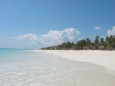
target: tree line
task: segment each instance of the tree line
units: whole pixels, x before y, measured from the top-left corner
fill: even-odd
[[[75,43],[71,42],[65,42],[59,45],[55,46],[50,46],[45,48],[41,48],[41,49],[52,50],[115,50],[115,36],[108,36],[104,38],[102,38],[98,36],[97,35],[94,41],[90,41],[92,40],[89,38],[84,39],[80,40]]]

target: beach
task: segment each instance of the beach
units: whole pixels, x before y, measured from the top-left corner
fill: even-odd
[[[91,59],[89,58],[95,58],[94,60],[98,59],[100,57],[93,57],[93,51],[67,51],[63,50],[59,51],[43,50],[19,50],[1,49],[0,52],[3,52],[1,53],[0,54],[0,86],[115,86],[115,77],[112,72],[112,67],[109,69],[107,69],[107,67],[90,61]],[[107,56],[108,55],[111,56],[111,53],[113,53],[113,51],[111,52],[106,51],[109,52],[105,55]],[[83,58],[86,58],[90,60],[85,61],[85,59],[83,61]],[[95,55],[97,55],[98,51],[94,51],[95,53]],[[100,59],[103,61],[104,63],[104,59]],[[108,61],[112,62],[111,61],[111,58],[110,61],[108,58]],[[115,60],[113,59],[112,59],[113,62]],[[71,59],[71,57],[73,58],[75,59]],[[113,57],[109,57],[112,58],[114,58]]]
[[[102,66],[108,69],[108,70],[115,71],[115,51],[110,51],[96,50],[43,50],[43,52],[49,53],[54,55],[62,57],[68,59],[76,61],[79,61],[88,62]]]

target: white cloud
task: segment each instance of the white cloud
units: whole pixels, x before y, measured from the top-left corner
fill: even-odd
[[[74,28],[66,28],[66,29],[59,31],[61,30],[50,30],[48,33],[41,35],[38,36],[38,35],[32,33],[28,34],[20,35],[16,37],[16,39],[21,40],[23,42],[22,45],[30,48],[45,47],[49,46],[56,45],[60,44],[64,42],[69,42],[67,41],[72,42],[76,42],[78,40],[78,36],[80,33],[80,31],[79,31]]]
[[[108,36],[113,35],[115,36],[115,27],[114,25],[112,29],[107,31],[107,34]]]
[[[16,38],[22,40],[28,39],[33,41],[37,41],[38,39],[37,35],[32,33],[27,34],[21,35],[20,35]]]
[[[93,29],[95,30],[101,30],[101,27],[98,26]]]

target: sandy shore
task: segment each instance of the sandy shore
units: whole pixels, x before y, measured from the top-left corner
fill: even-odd
[[[43,52],[49,53],[55,55],[65,58],[72,60],[80,61],[87,62],[88,62],[102,66],[108,69],[108,70],[115,71],[115,51],[108,51],[94,50],[95,51],[91,50],[87,50],[89,51],[83,50],[79,51],[75,50],[77,51],[71,50],[43,50]]]

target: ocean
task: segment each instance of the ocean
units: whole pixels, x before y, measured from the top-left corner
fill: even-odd
[[[74,61],[66,59],[43,52],[39,50],[31,50],[13,49],[2,49],[4,48],[0,49],[0,86],[115,86],[115,76],[112,75],[107,73],[107,69],[104,68],[104,67],[90,63],[77,61]]]

